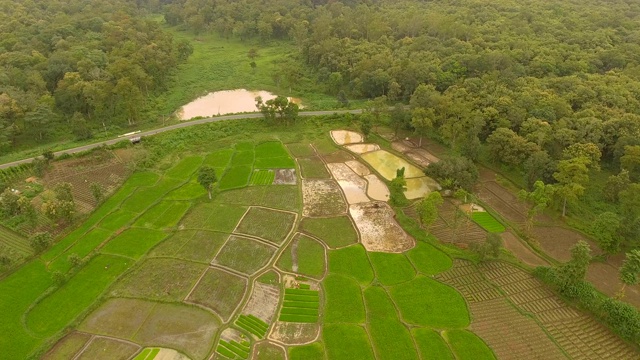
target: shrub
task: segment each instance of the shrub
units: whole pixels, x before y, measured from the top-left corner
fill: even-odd
[[[52,240],[51,235],[47,232],[39,232],[30,237],[30,244],[33,249],[36,253],[39,253],[46,249],[51,244]]]

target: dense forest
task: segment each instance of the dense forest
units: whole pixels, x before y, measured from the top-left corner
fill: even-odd
[[[158,23],[142,19],[134,4],[127,1],[83,0],[61,1],[19,1],[3,0],[0,4],[0,106],[0,154],[19,144],[46,143],[57,132],[70,133],[80,139],[91,137],[93,131],[117,125],[134,123],[141,120],[140,109],[149,93],[162,90],[172,69],[190,55],[191,47],[188,42],[175,42],[163,31]]]
[[[148,14],[163,14],[165,25],[197,34],[216,34],[222,38],[266,43],[292,42],[298,51],[273,78],[275,84],[293,88],[312,81],[337,99],[336,106],[350,99],[374,99],[372,107],[410,103],[410,112],[399,108],[373,120],[387,119],[395,128],[403,128],[436,138],[462,156],[499,167],[507,174],[516,174],[518,183],[532,190],[537,179],[553,185],[554,201],[560,212],[580,215],[579,225],[613,251],[622,243],[633,244],[640,241],[640,46],[640,2],[620,0],[604,1],[417,1],[228,0],[120,1],[23,2],[2,0],[0,35],[0,152],[25,138],[44,142],[53,131],[72,131],[79,139],[103,128],[147,121],[140,111],[149,95],[163,91],[174,67],[189,56],[192,48],[187,41],[173,41],[157,21],[144,20]]]
[[[636,243],[640,240],[640,80],[640,4],[632,1],[552,1],[548,2],[524,1],[343,1],[187,1],[174,1],[163,7],[166,22],[196,32],[215,32],[226,38],[288,39],[297,45],[299,63],[313,69],[318,83],[339,99],[352,98],[376,98],[375,104],[411,103],[411,112],[395,111],[387,115],[395,127],[404,127],[437,138],[467,158],[485,161],[522,175],[521,183],[531,189],[537,180],[553,185],[554,199],[563,213],[568,209],[583,216],[582,228],[599,239],[603,248],[616,252],[621,242]],[[290,84],[298,83],[303,73],[293,65],[282,77]],[[594,183],[593,178],[602,178],[601,167],[610,175],[606,180]]]

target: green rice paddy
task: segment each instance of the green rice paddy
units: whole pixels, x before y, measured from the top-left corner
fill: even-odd
[[[254,170],[251,177],[250,184],[251,185],[271,185],[273,182],[275,178],[275,172],[272,170]]]
[[[505,232],[505,227],[493,217],[490,213],[486,212],[472,212],[471,218],[482,227],[489,232],[496,233]]]

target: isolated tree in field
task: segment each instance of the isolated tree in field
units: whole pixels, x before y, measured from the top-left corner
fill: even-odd
[[[591,260],[591,250],[589,245],[585,241],[581,240],[571,248],[571,259],[567,262],[561,265],[556,268],[556,282],[561,292],[566,292],[575,286],[585,278],[587,270]]]
[[[591,228],[591,232],[598,242],[600,248],[610,254],[614,254],[618,251],[621,241],[621,237],[619,232],[621,224],[621,220],[619,216],[611,212],[603,212],[592,222]]]
[[[440,193],[436,191],[430,193],[418,203],[417,207],[417,211],[420,217],[420,221],[423,227],[427,227],[433,223],[437,219],[438,213],[438,207],[442,205],[444,201]]]
[[[640,281],[640,250],[633,250],[626,254],[626,258],[623,263],[620,269],[620,279],[623,284],[618,295],[619,298],[623,298],[626,286],[632,286],[638,284]]]
[[[359,128],[363,135],[365,140],[367,139],[371,132],[372,128],[371,118],[369,114],[363,114],[360,118]]]
[[[472,243],[470,247],[472,251],[474,251],[479,255],[480,261],[484,261],[488,258],[498,258],[500,254],[500,250],[502,247],[502,238],[498,234],[494,233],[488,233],[486,238],[484,242],[480,243]]]
[[[211,201],[212,196],[211,192],[213,184],[218,181],[214,168],[208,166],[204,166],[199,169],[198,178],[197,177],[198,183],[206,189],[208,193],[208,197]]]
[[[535,181],[532,192],[528,192],[525,190],[521,190],[518,195],[520,199],[527,201],[532,205],[527,212],[526,230],[530,231],[533,225],[535,216],[545,210],[551,202],[553,198],[554,188],[552,185],[545,184],[541,181]]]
[[[101,203],[104,198],[105,193],[105,189],[104,188],[101,184],[94,182],[90,184],[90,190],[97,204]]]
[[[588,158],[582,157],[579,157],[567,160],[562,160],[558,163],[557,170],[553,176],[559,182],[555,186],[557,194],[563,199],[562,216],[566,216],[566,205],[568,200],[575,200],[584,193],[585,187],[589,180],[589,171],[587,167],[590,162]]]

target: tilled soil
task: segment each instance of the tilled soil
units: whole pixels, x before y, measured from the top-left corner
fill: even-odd
[[[271,323],[275,317],[277,310],[280,294],[280,287],[275,285],[270,285],[257,282],[254,282],[254,286],[251,295],[242,312],[242,314],[253,315],[267,323]]]
[[[346,213],[347,207],[338,183],[332,180],[303,179],[302,183],[303,201],[303,216],[316,217],[336,216]]]
[[[415,246],[415,240],[406,233],[398,224],[394,218],[394,213],[388,204],[381,202],[372,202],[350,205],[349,211],[361,235],[361,242],[368,251],[388,252],[397,253],[407,251]]]

